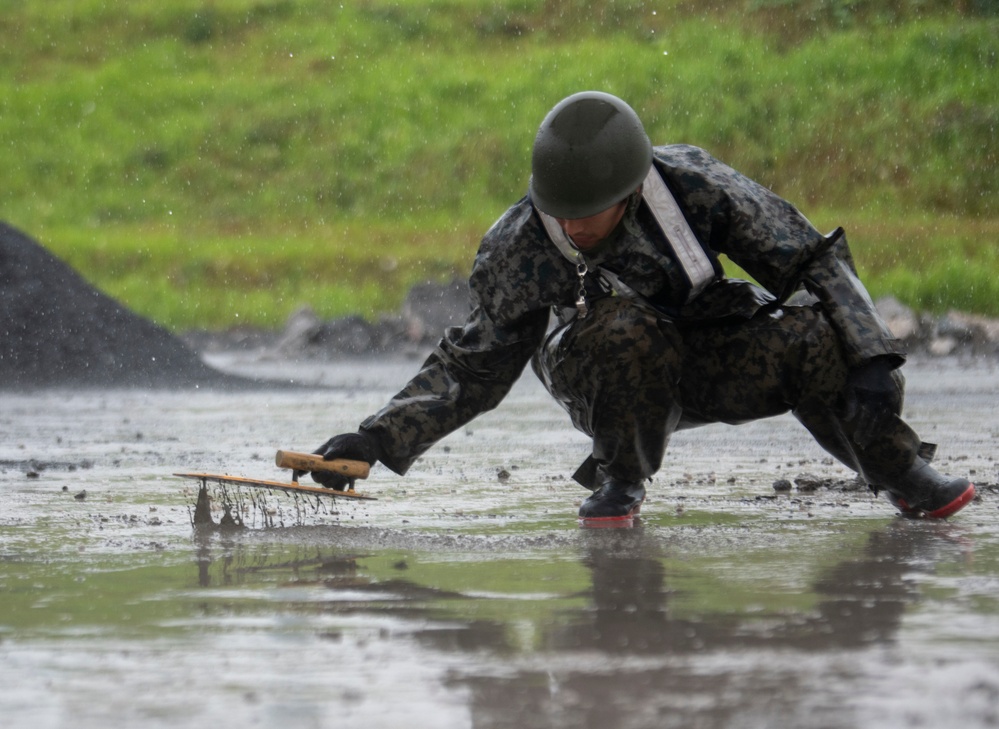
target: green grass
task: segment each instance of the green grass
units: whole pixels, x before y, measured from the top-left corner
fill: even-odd
[[[442,240],[471,240],[478,231],[445,229],[403,221],[382,223],[366,221],[300,231],[256,230],[251,234],[212,233],[184,234],[176,230],[147,231],[137,226],[116,226],[109,230],[88,231],[91,237],[83,238],[80,231],[69,231],[48,241],[49,247],[77,270],[96,272],[96,278],[106,275],[105,289],[155,320],[179,329],[243,326],[280,327],[293,311],[307,305],[326,318],[356,313],[374,319],[382,312],[396,312],[412,285],[429,280],[443,281],[467,275],[473,250],[455,243],[453,250],[437,249]]]
[[[618,93],[639,110],[654,141],[696,143],[792,200],[823,228],[844,224],[874,296],[891,293],[914,305],[999,313],[989,275],[998,273],[993,248],[998,225],[999,21],[991,2],[968,2],[965,15],[945,1],[741,0],[593,3],[563,0],[324,3],[319,0],[109,1],[52,0],[46,3],[0,1],[0,167],[0,216],[38,238],[97,285],[138,311],[174,329],[251,324],[277,326],[302,303],[327,316],[394,311],[412,282],[466,274],[480,234],[527,186],[531,142],[540,119],[559,98],[585,87]]]
[[[949,309],[999,316],[999,250],[995,242],[999,239],[999,221],[982,221],[944,216],[932,220],[893,222],[891,231],[877,232],[884,224],[870,226],[871,234],[886,242],[882,247],[866,250],[861,273],[872,291],[890,293],[918,310],[941,313]],[[862,232],[869,229],[862,224],[857,227]]]

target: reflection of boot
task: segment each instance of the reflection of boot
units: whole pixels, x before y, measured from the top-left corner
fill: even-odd
[[[613,478],[607,478],[597,490],[583,502],[579,510],[579,517],[585,519],[624,519],[638,514],[646,493],[645,487],[639,482],[618,480]]]
[[[904,516],[914,517],[947,518],[966,506],[975,497],[975,488],[967,479],[961,478],[950,479],[937,472],[923,459],[917,457],[914,463],[897,484],[886,489],[888,500],[899,509]]]

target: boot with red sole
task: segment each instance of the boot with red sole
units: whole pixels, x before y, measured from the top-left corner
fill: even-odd
[[[975,487],[965,478],[949,478],[939,473],[921,458],[917,458],[916,462],[900,481],[898,485],[886,488],[887,499],[905,516],[912,518],[923,518],[946,519],[959,511],[975,498]]]

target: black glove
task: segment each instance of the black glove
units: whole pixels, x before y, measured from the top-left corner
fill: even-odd
[[[850,371],[848,377],[844,397],[844,421],[853,426],[853,440],[861,449],[866,448],[877,435],[888,427],[892,418],[901,413],[903,397],[902,389],[899,381],[893,375],[893,366],[887,358],[876,358]]]
[[[325,460],[344,459],[364,461],[372,465],[380,459],[381,449],[376,439],[370,434],[362,432],[337,435],[331,438],[313,453],[322,456]],[[355,479],[329,472],[322,472],[312,471],[311,475],[312,479],[324,487],[340,491],[353,487]]]

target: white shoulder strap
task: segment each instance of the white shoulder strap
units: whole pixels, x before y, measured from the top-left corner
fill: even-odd
[[[675,255],[691,285],[688,301],[698,296],[715,277],[714,268],[683,215],[673,196],[653,165],[643,183],[643,198],[673,249]]]
[[[653,165],[644,181],[642,195],[658,225],[669,243],[691,286],[687,302],[699,295],[715,276],[714,268],[689,226],[672,195]],[[549,237],[565,258],[578,265],[582,259],[582,254],[573,244],[555,218],[541,211],[537,211]],[[624,296],[631,291],[615,278],[609,283]]]

